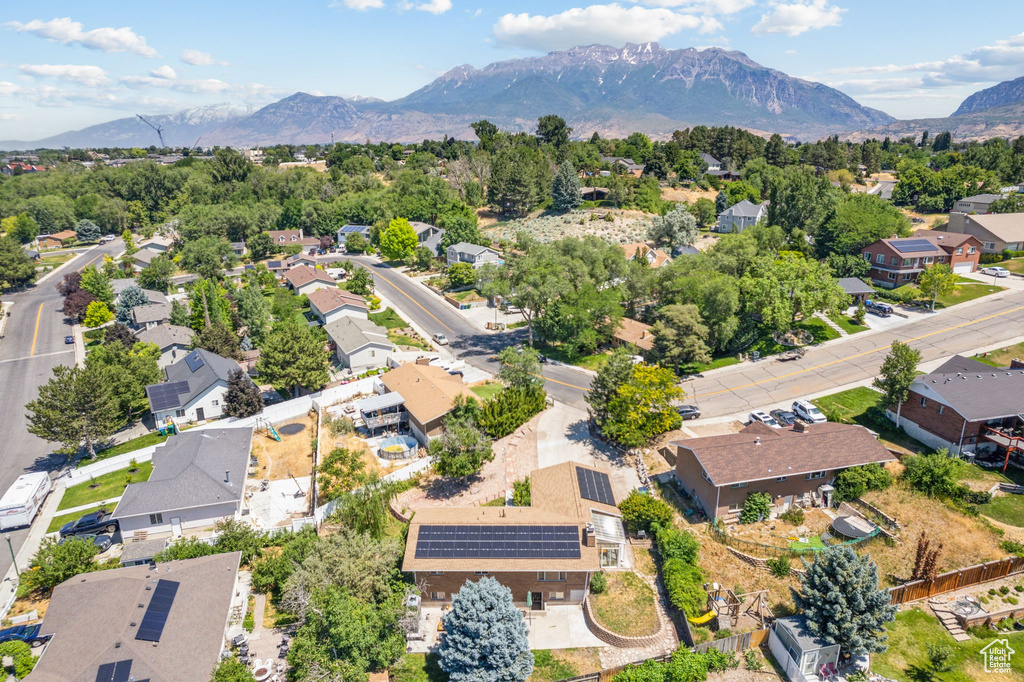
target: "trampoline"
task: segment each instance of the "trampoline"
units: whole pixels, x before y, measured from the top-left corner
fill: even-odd
[[[287,424],[278,428],[278,432],[285,435],[293,435],[298,433],[305,429],[307,425],[300,423],[294,423],[290,424]]]
[[[848,538],[855,539],[863,538],[875,531],[876,525],[860,517],[851,515],[846,515],[838,517],[832,521],[832,529],[838,534]]]

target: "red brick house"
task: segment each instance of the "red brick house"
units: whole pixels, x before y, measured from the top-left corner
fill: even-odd
[[[1014,359],[1009,368],[995,368],[973,359],[957,355],[952,357],[932,373],[918,376],[910,387],[908,400],[900,407],[900,425],[910,435],[925,444],[935,448],[946,448],[954,454],[971,451],[1005,461],[1008,449],[1016,453],[1011,459],[1024,466],[1020,453],[1024,447],[1024,363]],[[889,417],[895,421],[895,406],[890,406]]]
[[[962,235],[929,231],[922,231],[928,233],[906,238],[890,238],[879,240],[863,248],[860,255],[871,264],[869,276],[875,284],[888,288],[894,288],[915,282],[922,271],[934,264],[948,264],[956,273],[971,273],[977,268],[981,244],[977,239]]]
[[[780,513],[794,505],[805,506],[821,503],[821,486],[831,484],[839,472],[849,467],[893,461],[897,459],[863,426],[830,422],[809,425],[799,422],[790,429],[776,429],[759,422],[753,422],[738,433],[675,441],[668,446],[676,450],[676,475],[686,491],[697,501],[709,518],[720,518],[727,522],[737,517],[748,495],[754,492],[767,492],[773,497],[775,512]]]
[[[466,582],[490,576],[511,590],[515,605],[540,610],[551,604],[582,604],[589,589],[591,576],[605,567],[623,565],[626,560],[625,534],[607,473],[571,462],[534,471],[531,475],[531,507],[426,508],[418,510],[411,521],[402,568],[421,590],[423,604],[435,606],[449,602]]]

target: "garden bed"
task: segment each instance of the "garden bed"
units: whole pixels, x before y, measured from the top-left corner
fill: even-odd
[[[600,594],[592,594],[589,598],[594,618],[601,626],[614,633],[627,637],[641,637],[658,633],[659,621],[654,592],[648,583],[633,572],[618,571],[606,573],[608,587]]]

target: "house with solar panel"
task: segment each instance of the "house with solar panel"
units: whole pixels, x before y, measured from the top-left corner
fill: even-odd
[[[510,589],[515,605],[540,610],[559,605],[582,605],[589,590],[591,577],[602,569],[628,565],[625,532],[608,473],[572,461],[534,471],[530,476],[532,507],[419,508],[411,521],[402,567],[422,590],[422,604],[437,606],[448,603],[466,582],[488,575]]]
[[[186,430],[155,449],[152,460],[153,470],[148,481],[128,484],[111,517],[117,520],[123,542],[131,542],[138,534],[147,537],[180,537],[186,533],[212,529],[222,519],[241,518],[244,498],[243,494],[251,449],[252,427]]]
[[[236,596],[240,551],[197,558],[84,573],[62,583],[54,588],[40,633],[51,637],[28,679],[32,682],[162,682],[209,679],[223,649],[232,608],[240,601],[244,610],[245,590]]]
[[[363,225],[345,225],[338,229],[336,240],[340,248],[344,250],[347,237],[352,234],[360,234],[369,242],[370,236],[371,226]]]
[[[157,384],[150,385],[145,388],[151,411],[157,424],[197,422],[222,417],[225,397],[230,372],[241,368],[237,362],[203,349],[195,349],[183,358],[164,368],[167,381]]]
[[[861,252],[863,258],[870,263],[869,276],[874,283],[885,288],[894,288],[915,282],[922,271],[934,264],[947,264],[955,272],[973,272],[980,257],[980,243],[975,239],[956,240],[957,235],[946,233],[937,233],[933,235],[882,239],[864,247]],[[941,235],[947,235],[948,239],[944,239]]]

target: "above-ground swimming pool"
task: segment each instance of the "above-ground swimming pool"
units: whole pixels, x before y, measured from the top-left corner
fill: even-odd
[[[418,447],[418,442],[413,436],[407,436],[401,435],[387,438],[382,441],[379,446],[379,456],[384,459],[393,460],[410,458],[414,455]]]

